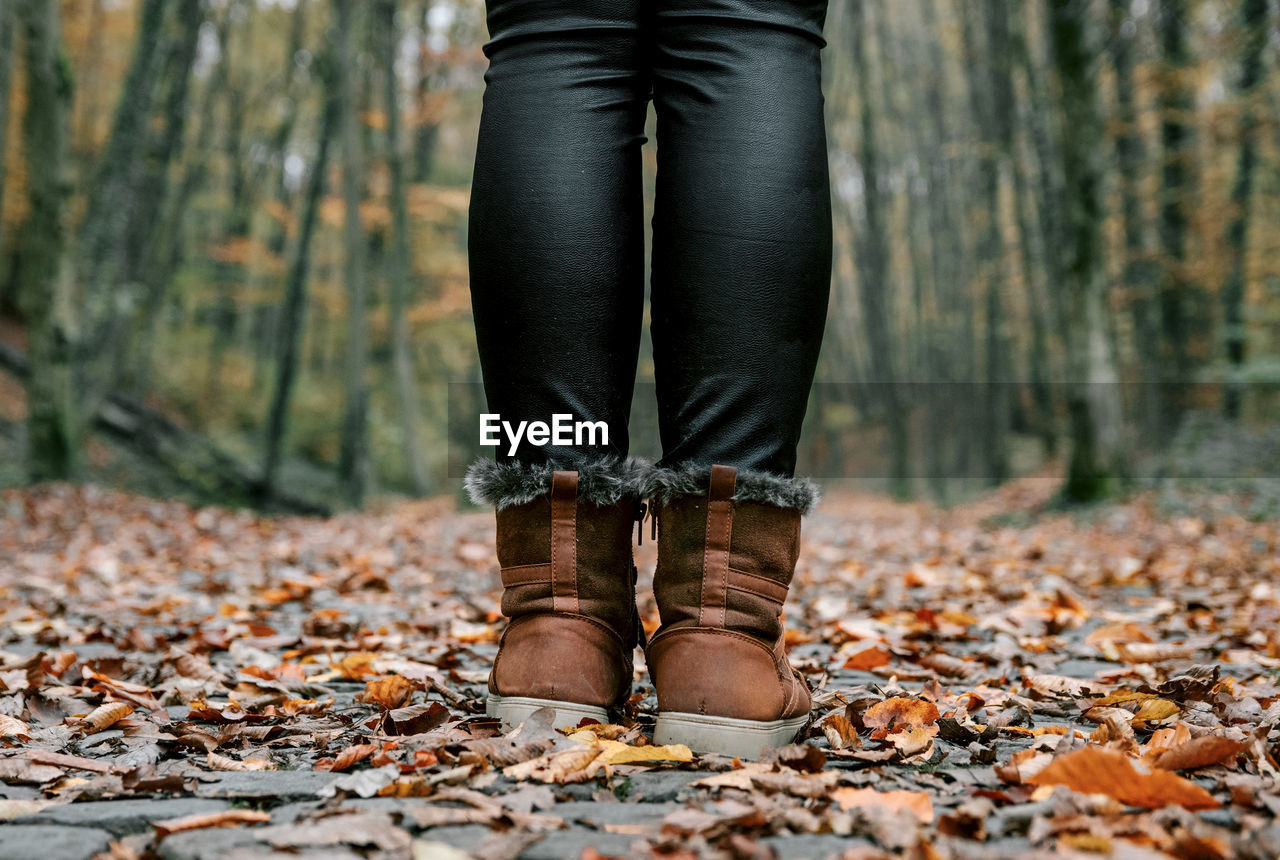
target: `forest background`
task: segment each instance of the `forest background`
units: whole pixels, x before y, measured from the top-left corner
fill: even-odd
[[[468,190],[483,90],[484,5],[474,0],[0,0],[0,486],[61,479],[101,481],[148,493],[316,513],[366,504],[372,497],[458,493],[460,468],[478,452],[476,418],[484,405],[470,312],[466,255]],[[1280,92],[1278,11],[1272,0],[831,0],[823,65],[836,240],[828,331],[803,441],[800,472],[948,502],[1023,475],[1060,480],[1063,501],[1089,501],[1154,481],[1249,482],[1280,498]],[[646,335],[633,418],[634,454],[659,454]],[[659,153],[652,113],[644,155],[649,207]]]

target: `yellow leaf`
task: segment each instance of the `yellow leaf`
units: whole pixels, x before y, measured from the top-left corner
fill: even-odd
[[[680,744],[661,746],[630,746],[621,742],[605,740],[601,742],[603,749],[600,759],[605,764],[626,764],[640,762],[658,762],[662,761],[681,762],[688,762],[692,760],[692,752],[687,746]]]
[[[1162,699],[1149,699],[1144,701],[1136,714],[1132,717],[1132,722],[1149,722],[1163,720],[1180,713],[1181,709],[1176,703]]]

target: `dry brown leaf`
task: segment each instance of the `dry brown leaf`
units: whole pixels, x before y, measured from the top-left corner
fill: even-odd
[[[111,726],[132,714],[135,710],[132,705],[121,702],[113,702],[101,705],[80,719],[80,724],[87,727],[92,731],[101,731]]]
[[[210,751],[206,758],[206,765],[213,770],[237,772],[253,772],[273,769],[275,765],[268,759],[250,759],[238,760]]]
[[[341,772],[366,759],[378,752],[381,747],[376,744],[357,744],[345,748],[336,759],[321,759],[315,763],[313,770],[331,772]]]
[[[24,722],[14,717],[8,715],[0,714],[0,737],[14,737],[24,741],[30,740],[29,734],[30,730],[29,726]]]
[[[843,669],[869,671],[887,665],[891,662],[892,656],[888,651],[879,647],[873,646],[851,655],[843,664]]]
[[[1085,640],[1086,644],[1096,647],[1102,647],[1102,643],[1108,642],[1116,644],[1125,643],[1151,643],[1155,639],[1143,628],[1134,622],[1115,622],[1098,628],[1090,633]]]
[[[915,758],[930,758],[934,750],[934,737],[939,733],[939,727],[935,725],[925,726],[890,734],[885,737],[899,752],[904,760]]]
[[[1132,642],[1130,643],[1115,643],[1113,648],[1110,643],[1104,643],[1104,652],[1111,659],[1129,663],[1155,663],[1173,660],[1183,660],[1192,658],[1198,649],[1193,645],[1182,643],[1159,642],[1155,643]]]
[[[1034,785],[1063,785],[1075,791],[1091,794],[1106,794],[1124,803],[1145,808],[1159,808],[1173,803],[1191,810],[1212,809],[1222,806],[1205,789],[1167,770],[1141,771],[1128,756],[1117,751],[1090,746],[1059,756],[1042,770],[1024,781]]]
[[[833,712],[824,719],[821,725],[821,729],[829,744],[833,750],[856,749],[861,748],[861,741],[854,726],[841,713]]]
[[[876,806],[894,809],[908,809],[923,825],[933,822],[934,813],[930,797],[927,793],[902,790],[895,790],[883,792],[868,788],[841,787],[831,792],[831,796],[840,806],[843,811],[861,807]]]
[[[25,784],[40,785],[60,778],[64,775],[63,771],[55,767],[40,764],[24,759],[9,758],[11,759],[0,759],[0,782],[14,784]]]
[[[534,759],[506,767],[503,771],[504,776],[514,780],[531,779],[549,783],[568,783],[584,781],[589,778],[588,769],[600,754],[600,746],[580,746],[552,752]]]
[[[1189,770],[1213,765],[1229,763],[1250,747],[1248,742],[1235,741],[1221,736],[1205,735],[1181,743],[1162,752],[1154,758],[1153,765],[1166,770]]]
[[[935,723],[940,715],[935,704],[926,700],[903,697],[896,697],[882,701],[868,708],[862,716],[862,722],[868,728],[906,729],[921,727]]]
[[[1032,777],[1036,775],[1049,765],[1053,759],[1051,754],[1031,749],[1015,751],[1007,762],[994,765],[993,770],[1004,782],[1016,785],[1028,783]]]
[[[357,697],[359,701],[377,705],[385,710],[392,710],[400,708],[407,704],[416,686],[412,681],[399,675],[391,675],[386,677],[368,681],[365,690]]]
[[[200,829],[227,827],[265,823],[271,821],[271,813],[263,811],[242,809],[233,809],[213,813],[199,814],[153,822],[158,840],[177,833]]]

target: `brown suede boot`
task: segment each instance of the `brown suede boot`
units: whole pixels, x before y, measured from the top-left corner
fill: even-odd
[[[496,504],[497,552],[504,589],[500,609],[511,621],[502,635],[489,679],[486,713],[516,726],[541,706],[556,709],[556,726],[578,724],[584,717],[609,723],[611,710],[619,709],[631,695],[634,650],[643,637],[635,602],[635,570],[630,547],[632,528],[643,513],[637,492],[631,488],[633,463],[595,467],[583,472],[493,463],[471,469],[467,481],[474,500]]]
[[[658,560],[654,584],[662,625],[646,647],[647,664],[656,688],[658,704],[655,744],[682,743],[694,750],[755,759],[763,748],[789,744],[808,720],[811,702],[807,683],[786,659],[781,613],[799,554],[801,517],[816,498],[816,489],[806,482],[760,473],[747,473],[740,483],[735,468],[715,465],[703,492],[689,492],[700,480],[690,471],[661,473],[655,507],[658,529]]]

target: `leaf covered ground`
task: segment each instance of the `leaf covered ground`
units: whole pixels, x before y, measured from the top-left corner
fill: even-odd
[[[1082,856],[1207,858],[1280,856],[1280,731],[1280,524],[1242,517],[1248,501],[1207,495],[1176,516],[1147,497],[1075,514],[1044,512],[1050,485],[1031,481],[949,511],[861,496],[831,496],[805,524],[805,547],[787,615],[792,656],[816,692],[812,722],[797,744],[748,763],[650,744],[654,699],[640,660],[630,713],[621,725],[553,726],[539,715],[508,735],[483,714],[484,682],[502,624],[490,513],[457,514],[447,502],[423,502],[329,519],[272,519],[69,486],[47,486],[0,495],[0,857],[414,857],[993,857]],[[650,591],[642,587],[641,609],[650,630],[658,622]],[[648,537],[636,556],[643,573],[652,570],[654,548]]]

